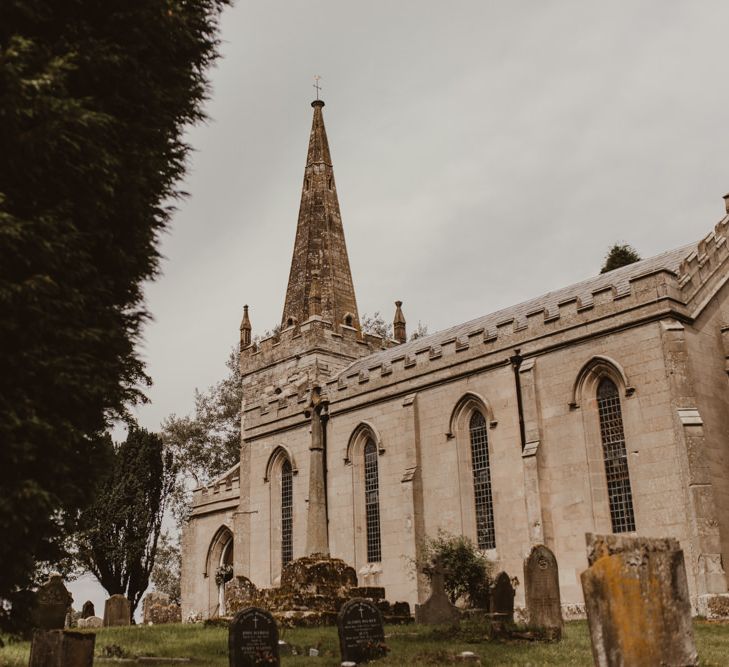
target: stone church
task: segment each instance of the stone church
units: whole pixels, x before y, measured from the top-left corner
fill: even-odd
[[[294,248],[280,331],[273,337],[254,343],[247,306],[241,323],[242,431],[240,463],[194,494],[191,518],[183,534],[183,619],[193,614],[209,617],[226,613],[222,576],[226,568],[262,587],[277,587],[284,564],[316,552],[343,559],[356,570],[360,586],[385,586],[388,598],[417,603],[428,597],[427,585],[413,574],[412,563],[424,538],[444,531],[468,536],[503,570],[522,579],[522,561],[532,545],[544,543],[557,555],[562,603],[578,610],[583,600],[579,576],[586,567],[585,532],[677,537],[684,551],[691,597],[697,613],[728,588],[723,563],[729,562],[729,223],[729,194],[725,198],[727,214],[704,239],[407,343],[405,318],[397,302],[392,341],[361,331],[322,109],[325,102],[315,102]],[[517,604],[524,602],[522,586],[517,588]]]

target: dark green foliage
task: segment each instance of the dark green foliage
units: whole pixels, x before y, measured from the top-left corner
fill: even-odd
[[[205,70],[217,56],[217,19],[227,0],[3,0],[0,4],[0,444],[0,525],[4,531],[0,546],[0,627],[7,619],[9,595],[30,583],[37,563],[56,561],[63,553],[64,536],[71,531],[76,513],[86,505],[103,449],[100,438],[112,418],[124,414],[128,405],[143,398],[141,390],[148,380],[135,349],[146,314],[143,307],[142,282],[155,276],[158,264],[157,239],[167,225],[189,150],[182,137],[186,126],[203,118],[201,106],[206,94]]]
[[[165,508],[175,477],[172,454],[164,451],[163,442],[159,436],[142,428],[131,426],[125,442],[111,448],[109,465],[97,490],[94,502],[81,516],[77,540],[78,558],[84,569],[92,572],[110,595],[121,593],[129,599],[133,612],[147,588],[153,567]]]
[[[640,256],[634,248],[628,244],[623,244],[615,243],[608,252],[605,258],[604,264],[600,272],[602,274],[633,263],[641,260]]]
[[[162,422],[161,435],[168,450],[172,452],[177,463],[179,477],[173,494],[172,509],[179,524],[184,523],[189,507],[189,489],[207,482],[239,462],[241,441],[241,425],[240,414],[242,402],[242,391],[239,361],[240,350],[237,345],[231,351],[226,364],[228,375],[205,392],[195,391],[195,412],[193,416],[178,417],[173,413]]]
[[[439,531],[436,538],[426,538],[421,548],[417,569],[428,577],[432,576],[437,561],[443,569],[445,590],[453,604],[461,598],[472,608],[487,608],[493,565],[468,537],[452,535],[444,531]]]

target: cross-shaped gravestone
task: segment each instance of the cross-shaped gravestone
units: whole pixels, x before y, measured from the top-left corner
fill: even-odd
[[[436,561],[433,567],[430,579],[431,593],[427,600],[422,604],[415,606],[415,617],[416,623],[433,625],[448,624],[457,624],[460,619],[460,612],[450,601],[445,591],[445,577],[441,561]]]

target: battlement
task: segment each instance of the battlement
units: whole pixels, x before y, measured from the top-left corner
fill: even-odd
[[[710,290],[716,281],[715,276],[716,271],[723,263],[729,254],[729,249],[727,245],[727,237],[729,233],[729,214],[723,218],[707,236],[703,238],[681,263],[678,270],[678,282],[681,289],[684,301],[688,302],[695,297],[698,293],[707,288]]]
[[[324,350],[354,359],[396,346],[398,341],[383,338],[377,335],[360,331],[356,328],[344,325],[335,328],[332,323],[319,316],[313,316],[303,323],[296,323],[283,329],[277,334],[254,343],[241,351],[241,373],[245,375],[259,370],[293,355],[301,355],[314,350]]]
[[[301,324],[296,323],[282,330],[277,336],[268,338],[243,350],[241,356],[241,369],[244,399],[244,424],[246,429],[254,428],[264,423],[292,417],[300,418],[309,402],[312,386],[325,384],[353,362],[396,346],[398,342],[375,335],[361,332],[356,328],[343,325],[336,330],[332,323],[320,317],[313,317]]]
[[[443,368],[500,350],[511,350],[551,336],[564,337],[569,330],[609,319],[624,324],[632,317],[640,318],[658,303],[670,304],[673,309],[685,310],[686,298],[679,276],[679,267],[697,246],[692,244],[586,280],[517,305],[390,349],[381,351],[354,362],[325,384],[332,398],[361,392],[364,385],[393,382]],[[705,256],[719,257],[725,247],[723,240],[714,241],[707,237],[702,247]],[[613,317],[620,313],[627,313],[619,318]]]
[[[193,490],[192,506],[194,511],[203,506],[208,504],[235,500],[239,498],[240,494],[240,464],[238,463],[227,471],[207,484],[199,487]]]

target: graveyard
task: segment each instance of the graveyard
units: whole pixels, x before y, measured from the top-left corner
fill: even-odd
[[[482,621],[468,621],[456,633],[447,626],[427,627],[414,625],[404,626],[385,626],[385,641],[390,651],[387,656],[373,664],[394,665],[428,665],[469,664],[456,661],[456,656],[467,650],[478,655],[483,665],[593,665],[586,621],[566,622],[562,641],[558,643],[540,643],[525,641],[489,641],[485,639]],[[106,647],[120,647],[125,657],[152,655],[167,658],[188,658],[190,662],[185,664],[221,667],[228,665],[228,628],[195,624],[175,624],[160,626],[137,626],[122,628],[102,628],[97,631],[95,665],[119,664],[117,659],[101,657]],[[332,667],[340,665],[338,640],[336,627],[283,629],[279,637],[291,646],[307,649],[307,656],[281,655],[281,664],[290,667]],[[694,620],[694,628],[701,666],[718,667],[726,664],[726,647],[729,642],[729,623]],[[27,667],[30,648],[30,642],[19,642],[0,648],[0,664],[4,667]],[[319,646],[320,657],[308,657],[308,648]],[[155,664],[147,661],[137,664]]]
[[[456,607],[446,592],[446,569],[440,557],[433,562],[430,572],[430,595],[411,612],[386,615],[392,608],[379,590],[358,587],[347,568],[338,568],[336,559],[324,570],[327,558],[321,555],[292,564],[290,570],[299,572],[300,580],[284,589],[277,606],[253,587],[238,584],[241,594],[237,608],[224,616],[179,624],[178,608],[162,593],[152,592],[145,598],[140,623],[133,623],[130,602],[121,594],[107,598],[102,617],[96,616],[94,605],[87,600],[78,618],[73,614],[73,598],[56,572],[37,591],[33,614],[32,642],[19,642],[7,636],[0,647],[0,665],[40,667],[90,667],[102,664],[189,664],[252,667],[263,665],[337,665],[349,667],[371,663],[417,665],[594,665],[605,667],[654,665],[726,665],[729,622],[725,614],[713,614],[711,619],[692,615],[683,554],[677,540],[586,534],[589,567],[582,574],[587,620],[564,620],[558,584],[559,567],[552,551],[544,545],[535,545],[523,562],[526,607],[514,607],[516,579],[503,571],[489,578],[487,608]],[[291,615],[304,591],[314,601],[336,609],[336,614]],[[320,579],[325,570],[333,581]]]

